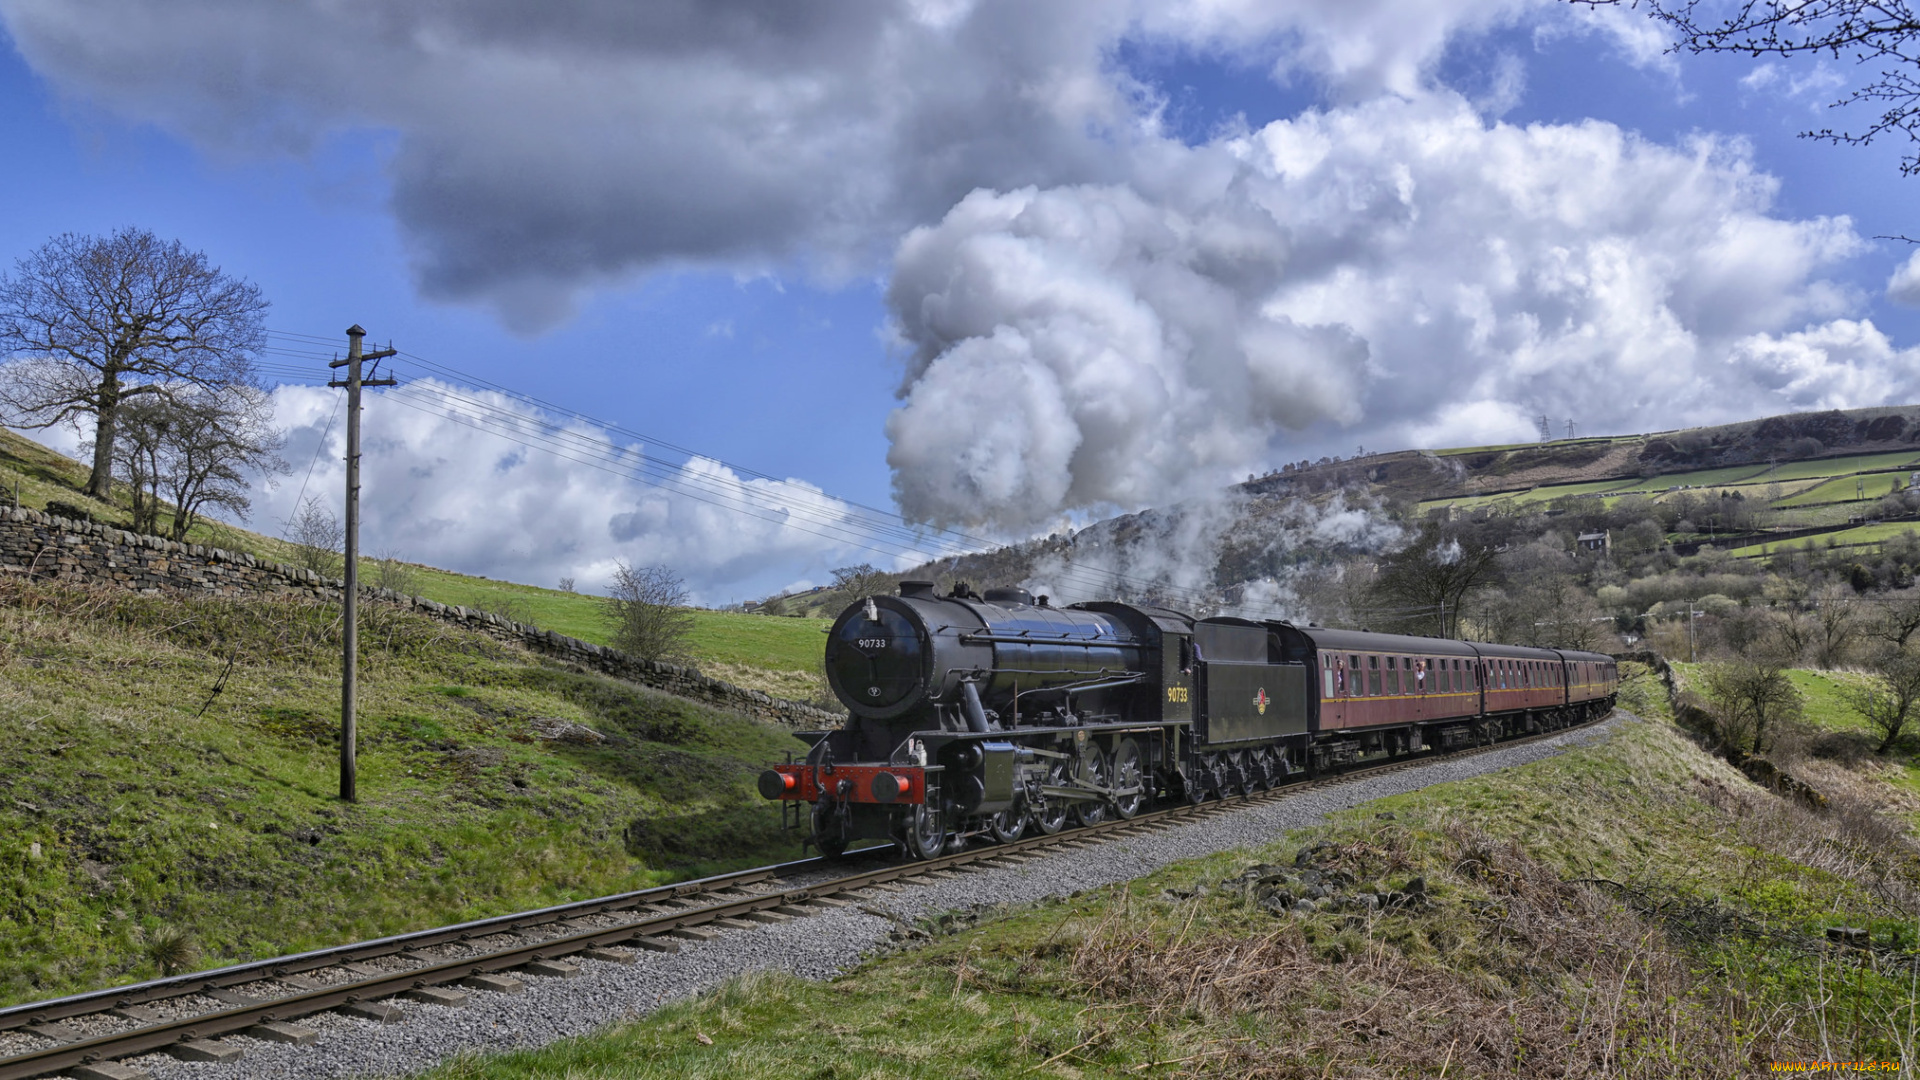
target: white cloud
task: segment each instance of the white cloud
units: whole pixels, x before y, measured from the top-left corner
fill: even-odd
[[[889,420],[896,494],[909,516],[942,523],[981,522],[1012,531],[1041,526],[1060,510],[1154,505],[1298,455],[1291,446],[1343,427],[1368,446],[1469,444],[1524,436],[1541,410],[1595,432],[1737,418],[1805,404],[1875,404],[1899,386],[1857,327],[1778,336],[1845,312],[1855,298],[1819,275],[1865,247],[1845,219],[1782,220],[1769,214],[1775,181],[1754,169],[1744,144],[1708,138],[1662,147],[1603,123],[1519,126],[1488,122],[1455,94],[1434,92],[1307,113],[1197,150],[1129,184],[974,192],[938,225],[913,231],[900,245],[889,300],[911,353],[903,404]],[[1801,376],[1818,352],[1819,379]]]
[[[1899,349],[1870,321],[1836,320],[1801,331],[1777,336],[1757,335],[1734,344],[1725,361],[1733,380],[1756,387],[1777,403],[1776,411],[1819,410],[1912,400],[1920,394],[1920,349]]]
[[[562,577],[574,577],[583,592],[600,592],[619,558],[635,565],[664,564],[683,577],[700,601],[712,604],[757,597],[790,585],[824,582],[831,567],[869,561],[893,565],[886,557],[855,545],[847,506],[801,481],[742,478],[716,462],[697,458],[682,464],[653,463],[666,478],[657,484],[633,479],[648,464],[642,449],[617,443],[602,431],[574,423],[560,427],[572,448],[560,457],[471,426],[474,407],[448,408],[439,397],[439,383],[413,382],[400,391],[369,395],[364,416],[363,552],[388,553],[468,573],[551,586]],[[339,421],[321,446],[338,391],[285,385],[274,392],[278,422],[289,429],[288,457],[296,475],[256,494],[254,526],[271,534],[295,513],[309,463],[315,464],[307,490],[338,510],[343,482],[344,430]],[[507,426],[517,440],[553,438],[555,421],[500,395],[460,388],[459,397],[527,418]]]
[[[1824,59],[1804,62],[1799,68],[1777,61],[1762,61],[1739,80],[1739,86],[1751,93],[1770,92],[1777,96],[1792,99],[1811,99],[1806,103],[1816,110],[1824,110],[1831,104],[1833,95],[1845,85],[1846,79],[1831,68]]]
[[[1542,22],[1566,22],[1561,6],[1541,0],[1048,0],[905,0],[859,4],[796,4],[783,0],[558,0],[554,3],[395,4],[370,0],[183,0],[159,6],[133,0],[0,0],[0,20],[23,57],[66,95],[179,134],[226,157],[309,156],[334,138],[374,133],[391,146],[392,205],[427,295],[492,303],[514,327],[537,331],[565,317],[578,293],[661,265],[694,264],[748,270],[797,261],[830,275],[872,272],[905,229],[937,218],[973,188],[1113,182],[1167,149],[1150,88],[1137,85],[1112,62],[1122,40],[1152,42],[1271,67],[1281,79],[1314,78],[1338,100],[1419,93],[1447,40],[1540,14]]]
[[[1907,307],[1920,307],[1920,249],[1897,268],[1887,283],[1885,294],[1890,301]]]
[[[1771,86],[1781,78],[1779,67],[1774,62],[1766,61],[1758,64],[1739,80],[1739,85],[1744,89],[1757,92]]]

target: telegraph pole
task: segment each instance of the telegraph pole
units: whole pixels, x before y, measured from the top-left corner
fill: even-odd
[[[356,324],[348,329],[349,351],[347,359],[330,361],[330,367],[347,367],[347,379],[329,382],[330,387],[345,387],[348,393],[345,501],[345,556],[343,600],[343,647],[340,763],[340,799],[349,802],[357,801],[356,711],[357,612],[360,464],[360,421],[362,386],[395,386],[395,379],[363,378],[362,363],[396,355],[393,347],[368,353],[361,348],[365,330]]]

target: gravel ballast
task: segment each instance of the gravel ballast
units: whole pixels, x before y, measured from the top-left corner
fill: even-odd
[[[1042,853],[1015,867],[973,869],[947,880],[902,884],[898,892],[873,892],[863,906],[888,913],[889,919],[854,906],[753,930],[733,930],[706,944],[684,943],[680,954],[640,953],[632,966],[581,959],[582,973],[573,979],[525,976],[526,992],[518,996],[475,991],[464,1009],[398,1002],[406,1022],[385,1026],[331,1012],[294,1020],[319,1032],[318,1044],[303,1049],[235,1035],[224,1040],[245,1048],[245,1057],[229,1065],[190,1063],[155,1054],[127,1061],[161,1080],[236,1080],[265,1077],[292,1080],[402,1076],[428,1068],[464,1050],[484,1052],[534,1047],[647,1013],[751,971],[783,969],[807,978],[827,979],[857,965],[862,957],[886,946],[897,921],[988,904],[1028,902],[1136,878],[1178,861],[1271,843],[1290,831],[1323,823],[1327,815],[1372,800],[1521,765],[1608,738],[1630,715],[1620,712],[1600,724],[1539,741],[1334,784],[1154,832],[1090,843],[1083,848]]]

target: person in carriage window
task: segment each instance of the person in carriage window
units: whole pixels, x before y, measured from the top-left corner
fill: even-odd
[[[1347,684],[1347,671],[1344,657],[1336,657],[1335,670],[1336,696],[1345,696]]]
[[[1415,661],[1416,669],[1415,673],[1416,693],[1426,693],[1427,661],[1423,658]]]

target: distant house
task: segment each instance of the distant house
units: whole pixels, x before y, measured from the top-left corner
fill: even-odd
[[[1603,531],[1579,534],[1576,540],[1577,550],[1589,552],[1605,552],[1610,551],[1610,531]]]

